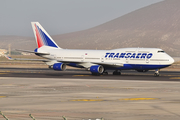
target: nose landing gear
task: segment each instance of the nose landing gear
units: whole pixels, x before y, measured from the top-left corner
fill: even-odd
[[[160,73],[159,75],[159,69],[156,69],[154,75],[155,77],[159,77]]]

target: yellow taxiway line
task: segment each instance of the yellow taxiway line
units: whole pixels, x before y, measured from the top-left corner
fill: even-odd
[[[121,101],[134,101],[147,100],[157,100],[160,98],[124,98],[122,99],[118,99]],[[70,101],[74,101],[83,102],[81,101],[85,102],[89,102],[102,101],[108,101],[110,100],[96,99],[76,99],[72,100],[68,100]],[[111,99],[110,101],[112,101]],[[116,100],[115,99],[115,101],[116,101]]]
[[[0,73],[1,74],[9,74],[7,73]]]
[[[3,98],[7,96],[5,96],[0,96],[0,98]]]
[[[69,100],[72,101],[83,101],[88,102],[86,101],[90,102],[89,101],[91,102],[98,101],[105,101],[101,99],[76,99],[74,100]]]
[[[92,76],[90,75],[73,75],[73,77],[79,77],[88,76]]]
[[[127,100],[132,101],[145,100],[157,100],[159,98],[123,98],[125,99],[120,99],[118,100],[125,101],[129,101]]]
[[[180,77],[171,77],[173,78],[169,78],[172,79],[180,79]]]

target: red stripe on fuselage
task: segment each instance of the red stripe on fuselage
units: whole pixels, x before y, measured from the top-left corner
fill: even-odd
[[[38,31],[36,24],[35,26],[36,36],[37,40],[38,48],[42,47],[44,45],[40,35]]]

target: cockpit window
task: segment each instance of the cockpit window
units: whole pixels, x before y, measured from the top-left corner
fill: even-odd
[[[165,51],[158,51],[158,53],[165,53]]]

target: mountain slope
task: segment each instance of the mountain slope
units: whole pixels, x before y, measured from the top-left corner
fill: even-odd
[[[59,46],[63,48],[78,49],[112,49],[128,47],[141,47],[160,48],[164,50],[172,56],[180,56],[180,10],[179,8],[180,4],[180,0],[167,0],[145,7],[113,20],[93,28],[87,30],[71,33],[61,35],[51,36],[56,41]],[[37,46],[34,38],[29,38],[12,36],[6,37],[8,36],[0,36],[0,42],[1,40],[0,48],[7,48],[8,44],[11,43],[12,48],[21,49],[25,49],[34,50]]]
[[[180,0],[167,0],[162,2],[154,4],[144,8],[140,9],[128,14],[106,23],[90,29],[82,31],[61,35],[53,36],[54,39],[58,40],[57,42],[61,47],[68,48],[94,49],[111,49],[127,47],[152,47],[161,48],[171,55],[174,56],[180,56],[180,15],[179,17],[180,11],[179,7],[180,5]]]
[[[33,50],[37,47],[35,39],[36,38],[30,37],[14,36],[0,36],[0,49],[8,49],[9,45],[11,45],[11,48],[14,49],[22,49]]]

